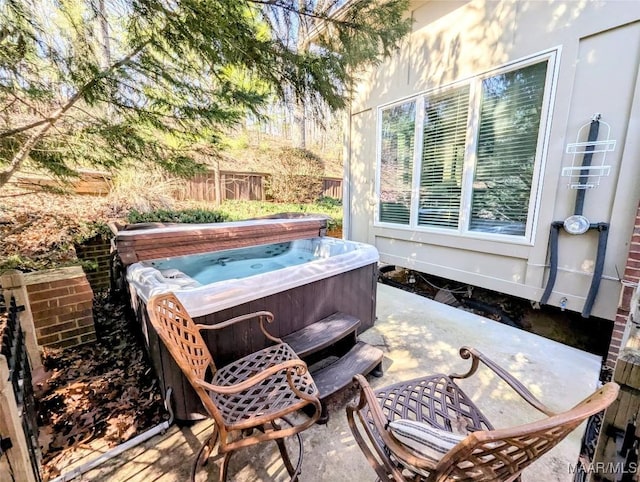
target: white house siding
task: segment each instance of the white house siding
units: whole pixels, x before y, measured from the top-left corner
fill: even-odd
[[[583,214],[592,222],[609,222],[610,230],[603,277],[592,315],[614,320],[622,284],[616,279],[624,270],[640,194],[640,1],[599,2],[595,1],[552,2],[548,1],[482,1],[428,1],[412,3],[413,31],[393,57],[363,76],[351,107],[350,130],[348,137],[346,174],[349,188],[350,219],[348,237],[377,245],[383,261],[536,301],[541,298],[548,275],[548,247],[550,223],[564,219],[573,213],[576,191],[567,188],[567,178],[560,176],[562,167],[570,165],[572,156],[565,153],[566,143],[575,142],[578,129],[597,112],[611,127],[610,138],[617,141],[615,151],[607,154],[607,163],[612,166],[610,175],[602,178],[599,188],[587,191]],[[548,141],[541,162],[542,174],[538,192],[538,207],[528,242],[515,242],[507,236],[497,237],[451,234],[425,229],[398,229],[375,222],[377,201],[376,182],[379,107],[550,50],[556,49],[557,79],[550,98]],[[561,230],[559,245],[559,272],[550,303],[557,306],[566,297],[568,310],[581,311],[591,283],[597,245],[597,234],[594,230],[573,237]]]

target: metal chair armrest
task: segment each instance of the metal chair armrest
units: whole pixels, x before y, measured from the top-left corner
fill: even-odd
[[[477,371],[480,362],[490,369],[512,388],[517,394],[533,407],[550,417],[557,414],[536,398],[521,382],[499,365],[479,351],[471,347],[464,346],[460,348],[460,356],[464,359],[471,359],[471,368],[465,373],[448,375],[452,379],[465,379],[470,377]]]
[[[261,330],[268,339],[277,343],[282,343],[283,340],[270,334],[267,330],[264,324],[264,320],[266,319],[268,323],[272,323],[274,319],[273,313],[266,311],[258,311],[256,312],[247,314],[232,318],[223,322],[210,325],[198,324],[194,325],[200,330],[218,330],[223,329],[240,322],[253,319],[258,319],[259,321]]]

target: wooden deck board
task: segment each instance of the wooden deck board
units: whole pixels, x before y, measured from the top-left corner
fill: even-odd
[[[306,327],[283,338],[291,347],[301,358],[316,352],[337,342],[356,330],[360,324],[360,320],[353,316],[338,312],[324,319]]]
[[[320,394],[320,399],[324,399],[348,386],[352,381],[353,375],[357,373],[365,375],[370,372],[381,363],[384,353],[380,349],[367,344],[363,342],[358,342],[346,355],[340,358],[334,363],[321,369],[316,372],[311,372]]]

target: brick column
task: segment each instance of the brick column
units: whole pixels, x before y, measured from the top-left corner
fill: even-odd
[[[79,259],[90,262],[93,266],[89,268],[85,267],[86,276],[94,292],[110,288],[110,269],[111,247],[110,240],[106,240],[99,236],[94,238],[76,246],[76,253]]]
[[[610,368],[614,367],[622,346],[625,327],[629,319],[631,308],[631,302],[634,292],[640,281],[640,207],[639,205],[636,215],[632,237],[630,241],[629,253],[622,281],[623,286],[619,304],[614,324],[611,342],[605,365]]]
[[[93,304],[93,292],[82,269],[78,267],[69,267],[24,274],[28,294],[38,342],[40,346],[69,347],[96,340],[92,308]]]

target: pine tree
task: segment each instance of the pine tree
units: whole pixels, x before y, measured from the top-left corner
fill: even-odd
[[[156,163],[176,174],[188,174],[198,168],[197,151],[215,144],[221,131],[242,119],[249,112],[257,116],[268,98],[320,99],[335,110],[345,106],[351,81],[360,69],[390,54],[410,27],[405,15],[408,0],[297,0],[51,0],[0,0],[0,187],[27,162],[62,177],[72,176],[79,165],[113,168],[134,163]],[[296,36],[298,31],[306,32],[304,40]]]

